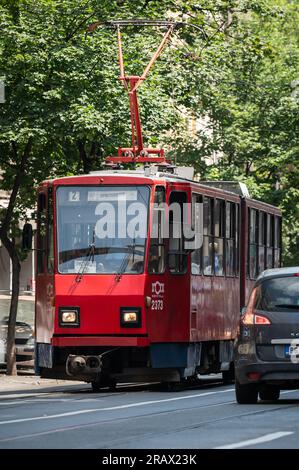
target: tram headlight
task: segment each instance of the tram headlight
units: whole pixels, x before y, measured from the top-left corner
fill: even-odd
[[[129,327],[136,328],[141,327],[141,308],[137,308],[133,307],[134,308],[126,307],[122,307],[120,311],[120,321],[121,327]]]
[[[79,307],[60,307],[59,310],[59,325],[65,327],[78,327],[80,326]]]

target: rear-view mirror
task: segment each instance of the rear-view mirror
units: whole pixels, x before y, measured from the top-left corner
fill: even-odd
[[[246,310],[247,307],[245,306],[243,307],[242,307],[240,311],[240,315],[243,316],[245,314]]]
[[[25,223],[22,233],[22,249],[25,250],[30,250],[32,249],[33,231],[32,225],[28,223]]]

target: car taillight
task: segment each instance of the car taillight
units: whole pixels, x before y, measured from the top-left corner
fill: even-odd
[[[258,381],[260,379],[261,375],[260,373],[256,372],[251,372],[247,374],[247,376],[250,380],[254,381]]]
[[[271,324],[270,320],[266,317],[261,315],[255,314],[254,317],[254,323],[256,324],[263,325],[267,325]]]
[[[246,311],[245,315],[242,318],[242,323],[245,325],[255,325],[253,324],[260,325],[267,325],[271,324],[271,321],[266,317],[262,315],[258,314],[257,314],[253,311]]]

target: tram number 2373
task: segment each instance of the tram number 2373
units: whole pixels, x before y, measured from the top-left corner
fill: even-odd
[[[163,310],[163,300],[159,299],[157,300],[152,300],[151,307],[152,310]]]

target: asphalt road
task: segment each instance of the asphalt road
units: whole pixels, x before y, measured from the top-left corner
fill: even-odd
[[[299,391],[283,391],[279,402],[260,402],[256,405],[238,405],[235,401],[233,385],[224,386],[220,383],[203,380],[200,385],[171,392],[164,392],[156,386],[123,386],[114,392],[106,390],[96,394],[92,393],[88,385],[82,384],[40,390],[4,391],[0,392],[0,449],[26,448],[45,449],[49,448],[106,449],[156,449],[249,448],[299,448]]]

